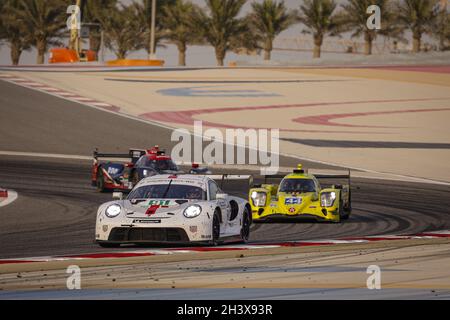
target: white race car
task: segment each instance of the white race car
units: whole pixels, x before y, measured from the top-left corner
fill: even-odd
[[[250,234],[251,216],[251,209],[247,200],[225,194],[214,179],[231,180],[252,178],[249,176],[228,175],[218,176],[184,175],[157,175],[141,180],[124,200],[122,192],[113,194],[117,200],[103,204],[99,207],[97,216],[95,237],[98,244],[103,247],[115,247],[128,243],[134,244],[147,243],[189,243],[193,242],[206,243],[213,245],[226,242],[247,242]]]

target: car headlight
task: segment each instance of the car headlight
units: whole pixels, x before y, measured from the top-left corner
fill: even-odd
[[[106,216],[110,218],[114,218],[118,216],[120,214],[121,210],[121,206],[117,205],[118,204],[115,204],[108,206],[105,212]]]
[[[332,207],[336,198],[336,193],[334,192],[327,192],[321,194],[321,206],[324,207]]]
[[[188,218],[193,218],[199,216],[202,210],[200,206],[198,205],[190,205],[184,210],[183,215]]]
[[[264,207],[266,203],[267,196],[266,193],[262,192],[258,192],[254,191],[253,193],[252,191],[251,197],[253,204],[256,207]]]

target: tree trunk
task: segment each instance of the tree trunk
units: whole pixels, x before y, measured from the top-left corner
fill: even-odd
[[[265,51],[264,56],[264,60],[268,61],[271,60],[271,52],[273,48],[273,43],[272,39],[269,38],[268,40],[267,38],[264,49]]]
[[[123,50],[119,50],[116,54],[117,59],[121,60],[126,58],[127,52],[128,51]]]
[[[100,50],[101,42],[101,35],[97,32],[91,32],[89,35],[89,44],[90,50],[94,51],[96,55],[96,60],[98,60],[98,55]]]
[[[413,35],[413,53],[416,53],[420,52],[421,48],[421,34],[418,33]]]
[[[439,38],[439,50],[442,51],[446,51],[446,38],[444,34],[441,34]]]
[[[369,32],[366,32],[365,35],[365,41],[364,54],[367,55],[372,55],[373,43],[373,38]]]
[[[224,61],[226,54],[226,50],[220,47],[216,47],[215,51],[216,53],[216,58],[218,67],[219,66],[224,66]]]
[[[314,43],[313,58],[320,58],[321,56],[321,48],[323,41],[323,37],[319,35],[315,35],[314,38]]]
[[[41,39],[37,40],[37,46],[36,44],[37,50],[37,64],[44,64],[45,62],[45,55],[47,47],[47,43],[45,39]]]
[[[186,66],[186,50],[187,52],[186,44],[184,43],[179,43],[178,46],[178,52],[179,50],[178,59],[178,65],[181,66]]]
[[[10,44],[11,48],[11,53],[10,51],[12,63],[15,67],[16,66],[20,63],[19,62],[22,51],[20,47],[20,44],[18,44],[14,42],[13,42]]]
[[[315,45],[314,47],[313,54],[313,58],[320,58],[321,56],[321,46]]]

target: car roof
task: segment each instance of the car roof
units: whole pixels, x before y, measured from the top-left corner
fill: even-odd
[[[175,183],[177,180],[181,183],[190,184],[191,181],[193,185],[205,185],[211,180],[209,177],[202,175],[180,174],[164,174],[160,175],[156,175],[142,179],[139,184],[140,186],[153,184],[157,181],[160,182],[168,182],[172,179]]]

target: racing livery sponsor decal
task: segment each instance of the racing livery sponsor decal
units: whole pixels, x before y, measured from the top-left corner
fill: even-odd
[[[150,200],[148,204],[147,204],[149,207],[146,212],[146,215],[150,216],[155,214],[158,209],[161,208],[168,208],[170,204],[171,201],[169,200]]]

